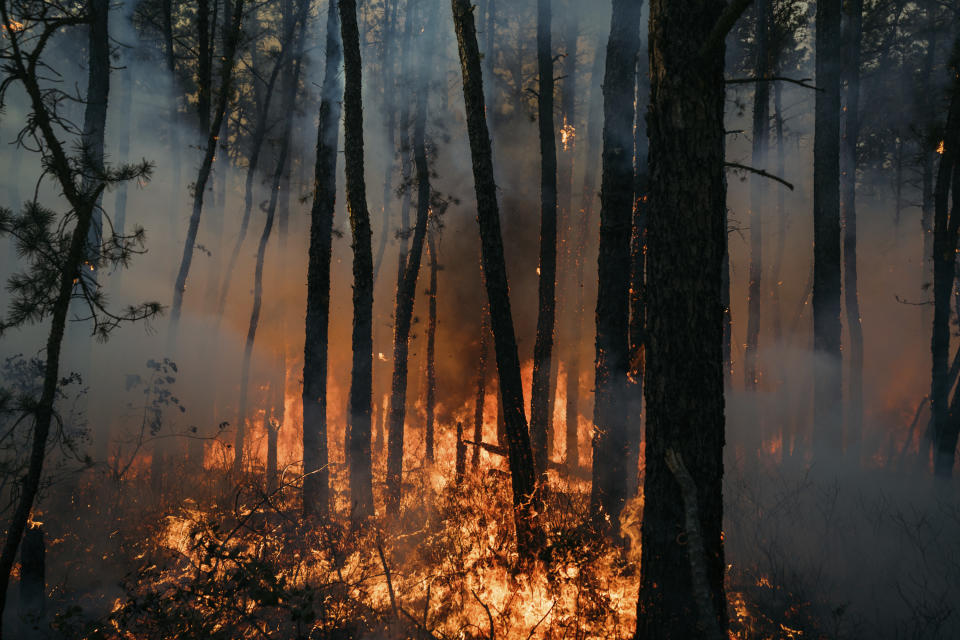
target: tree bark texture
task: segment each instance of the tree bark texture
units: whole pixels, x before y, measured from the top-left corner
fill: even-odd
[[[481,64],[472,9],[469,0],[451,0],[460,60],[467,123],[475,185],[482,252],[482,266],[485,278],[499,378],[499,389],[503,407],[518,545],[521,556],[531,556],[535,547],[532,502],[535,487],[532,454],[525,416],[520,366],[510,302],[492,159],[492,147],[486,122]]]
[[[590,507],[595,526],[619,531],[619,516],[627,493],[628,408],[630,246],[634,193],[633,141],[635,86],[635,66],[640,44],[639,29],[642,0],[616,0],[613,6],[610,35],[606,51],[606,64],[603,86],[603,131],[600,228],[598,262],[598,288],[596,314],[596,342],[592,488]]]
[[[348,454],[350,473],[351,519],[356,523],[374,514],[372,486],[371,433],[372,391],[372,332],[373,274],[370,219],[367,204],[364,171],[362,92],[362,66],[355,0],[339,0],[339,8],[344,56],[345,86],[343,101],[344,118],[346,193],[353,243],[353,319],[352,342],[353,357],[348,412],[348,419],[350,431]]]
[[[705,48],[727,6],[723,0],[702,0],[683,4],[667,0],[654,0],[651,4],[649,35],[651,94],[648,116],[650,185],[647,230],[647,330],[645,390],[646,422],[644,505],[642,528],[642,563],[636,638],[664,640],[707,637],[708,630],[698,623],[698,595],[688,567],[690,560],[685,539],[677,533],[686,529],[682,490],[667,465],[667,452],[673,450],[689,469],[695,488],[707,583],[717,626],[725,635],[727,626],[722,535],[722,488],[724,435],[723,272],[727,238],[724,160],[724,48],[722,35],[712,48]]]
[[[328,514],[330,498],[329,483],[327,427],[327,382],[332,242],[336,197],[336,172],[342,89],[340,74],[342,58],[339,17],[335,2],[330,0],[327,13],[324,78],[322,86],[314,178],[314,193],[311,211],[310,238],[308,261],[303,384],[303,457],[304,473],[302,507],[304,516],[324,517]]]

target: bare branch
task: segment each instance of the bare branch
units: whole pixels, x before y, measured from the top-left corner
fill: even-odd
[[[776,181],[784,185],[792,191],[794,190],[794,185],[782,178],[766,171],[738,163],[734,162],[725,162],[724,165],[730,168],[742,170],[762,176]]]

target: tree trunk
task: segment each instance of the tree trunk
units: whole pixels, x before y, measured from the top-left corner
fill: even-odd
[[[426,386],[425,459],[428,464],[432,464],[434,460],[436,395],[437,391],[436,368],[435,360],[436,356],[437,310],[437,279],[439,266],[437,252],[438,248],[437,229],[435,224],[428,232],[428,244],[430,275],[428,294],[427,358],[426,367]]]
[[[764,208],[767,189],[767,178],[753,173],[750,177],[750,249],[747,332],[744,359],[744,386],[747,391],[756,391],[761,373],[758,361],[758,356],[761,315],[763,261],[762,257]],[[768,37],[771,5],[770,0],[758,0],[755,4],[756,11],[755,54],[755,75],[759,80],[755,84],[752,125],[752,166],[759,169],[766,168],[769,143],[769,94],[770,82],[766,81],[770,74]],[[754,398],[747,401],[750,406],[750,419],[746,427],[750,435],[748,456],[755,457],[761,445],[761,428]]]
[[[381,68],[383,87],[383,108],[386,121],[385,128],[386,143],[391,152],[385,162],[382,202],[383,212],[380,238],[374,262],[374,283],[377,280],[385,251],[389,235],[393,191],[392,180],[394,164],[392,151],[394,147],[396,124],[396,112],[394,98],[396,87],[394,77],[395,53],[393,49],[394,33],[398,11],[399,0],[393,0],[384,9],[385,20],[383,28],[381,59]]]
[[[960,230],[960,143],[960,80],[956,79],[960,71],[960,36],[954,44],[952,70],[955,77],[951,87],[950,109],[944,132],[943,147],[936,179],[935,193],[933,266],[934,270],[934,315],[931,344],[932,358],[931,412],[933,421],[934,471],[937,476],[948,478],[952,475],[960,418],[948,414],[950,383],[948,368],[950,341],[950,305],[955,277],[958,234]],[[950,211],[951,179],[953,183],[953,211]]]
[[[304,517],[326,517],[329,510],[329,478],[326,410],[332,240],[336,193],[336,173],[341,96],[340,66],[342,59],[339,18],[335,1],[328,2],[325,52],[325,65],[320,107],[311,219],[307,282],[307,299],[303,377],[303,456],[304,474],[302,504]]]
[[[821,458],[839,455],[842,443],[841,340],[840,304],[841,288],[841,246],[839,209],[840,87],[840,38],[841,0],[821,0],[816,6],[816,80],[818,88],[815,99],[814,180],[814,275],[813,298],[814,334],[814,426],[813,439],[814,457]]]
[[[473,439],[474,443],[479,443],[483,441],[483,422],[486,391],[487,364],[488,352],[489,314],[486,303],[481,303],[480,318],[479,358],[474,411],[474,424]],[[474,444],[471,459],[471,468],[475,470],[479,467],[480,445]]]
[[[539,79],[538,108],[541,170],[541,200],[538,310],[536,339],[534,351],[530,431],[535,473],[538,479],[545,479],[547,464],[547,429],[550,389],[550,380],[556,300],[557,254],[557,161],[553,111],[554,95],[553,60],[551,38],[551,0],[538,0],[537,43],[538,75]]]
[[[627,434],[627,455],[626,466],[627,498],[635,496],[639,483],[639,458],[642,436],[642,410],[646,314],[644,290],[645,282],[646,255],[645,251],[649,180],[647,163],[649,150],[645,119],[650,90],[648,57],[640,50],[636,67],[636,111],[634,119],[634,176],[630,255],[630,296],[628,396],[629,400],[628,415],[630,427]]]
[[[856,195],[857,148],[859,135],[860,59],[863,4],[861,0],[848,0],[846,5],[847,19],[844,47],[844,72],[846,87],[846,104],[844,108],[843,134],[840,152],[841,188],[843,223],[843,282],[844,300],[849,337],[849,371],[845,446],[853,464],[859,466],[861,437],[863,428],[863,372],[864,344],[859,305],[857,275],[857,219],[855,199]]]
[[[530,557],[536,548],[532,508],[535,483],[532,455],[524,410],[523,393],[519,360],[512,316],[492,161],[492,149],[486,122],[481,64],[472,9],[469,0],[451,0],[461,66],[465,107],[475,185],[482,252],[482,264],[487,291],[503,407],[513,494],[513,502],[519,554],[524,557]]]
[[[289,50],[292,46],[293,36],[292,29],[285,29],[283,44],[267,82],[263,95],[262,104],[258,105],[258,116],[252,135],[244,188],[244,205],[239,232],[229,259],[220,290],[216,312],[217,323],[222,318],[225,308],[234,269],[248,231],[253,202],[253,196],[261,152],[269,126],[268,118],[276,81],[282,68],[288,64]]]
[[[210,0],[197,0],[197,79],[197,103],[200,131],[201,135],[207,135],[210,131],[210,118],[212,90],[212,67],[214,40],[211,36]],[[211,28],[216,29],[215,18]],[[214,0],[214,6],[217,7],[217,0]]]
[[[569,474],[579,468],[579,436],[581,349],[579,343],[582,333],[584,310],[584,282],[586,239],[592,225],[593,211],[596,198],[596,162],[602,142],[602,103],[600,99],[605,58],[603,39],[598,39],[594,51],[594,57],[590,78],[590,95],[587,125],[587,146],[576,247],[574,253],[576,276],[576,289],[574,309],[573,334],[576,338],[571,345],[571,355],[567,371],[565,443],[565,465]]]
[[[400,503],[402,483],[402,467],[405,431],[406,397],[408,378],[409,337],[411,329],[417,284],[429,219],[431,191],[429,169],[426,152],[426,128],[428,85],[425,74],[429,68],[429,58],[425,58],[414,91],[416,109],[414,122],[413,143],[417,185],[417,216],[410,253],[406,254],[404,240],[400,258],[402,262],[402,275],[399,279],[395,311],[393,371],[389,409],[387,476],[388,499],[394,506]],[[407,33],[412,32],[412,25],[422,17],[409,11]],[[412,56],[411,39],[407,38],[407,56]],[[408,116],[401,119],[404,127],[408,124]]]
[[[350,431],[348,454],[350,471],[351,519],[356,525],[374,513],[371,463],[372,361],[372,330],[373,274],[370,221],[366,198],[364,167],[362,94],[362,67],[355,0],[340,0],[339,5],[344,56],[345,84],[343,103],[344,112],[346,193],[353,241],[353,320],[352,343],[353,357],[348,412],[348,420]]]
[[[770,307],[772,340],[775,345],[779,345],[782,339],[781,294],[781,283],[780,279],[787,236],[787,217],[785,205],[785,189],[784,185],[777,185],[777,239],[770,276]],[[777,139],[777,175],[781,176],[785,175],[785,149],[782,100],[782,87],[780,82],[774,84],[774,123]]]
[[[655,0],[651,5],[649,36],[651,95],[648,117],[650,186],[647,231],[647,330],[645,390],[646,414],[645,472],[641,572],[636,639],[725,638],[727,625],[722,534],[722,487],[724,434],[723,273],[727,239],[724,161],[724,35],[737,14],[722,0],[702,0],[686,3]],[[690,509],[703,542],[703,555],[698,557],[680,532],[691,531],[685,516],[685,498],[668,465],[668,453],[685,463],[696,491],[697,507]],[[698,625],[698,619],[713,617],[717,625]],[[698,565],[703,571],[684,570]]]
[[[610,35],[606,51],[606,66],[603,85],[603,111],[604,115],[596,325],[595,392],[593,446],[593,466],[590,510],[595,526],[618,533],[619,517],[627,493],[628,401],[630,250],[634,186],[634,175],[632,145],[633,137],[635,89],[635,67],[640,44],[639,31],[642,0],[615,0],[613,7]]]
[[[249,321],[242,364],[237,428],[234,447],[233,471],[236,476],[242,471],[245,440],[245,433],[249,379],[253,350],[262,307],[263,287],[263,273],[266,251],[273,228],[282,178],[285,173],[289,155],[293,124],[293,115],[299,76],[302,61],[299,52],[292,62],[294,67],[288,82],[286,82],[284,100],[282,108],[285,118],[276,168],[272,180],[269,200],[263,231],[260,238],[255,266],[253,304]],[[303,41],[306,24],[306,11],[301,11],[297,17],[301,30],[297,36],[298,48]],[[308,5],[304,1],[304,9]]]
[[[170,220],[171,237],[175,239],[176,227],[179,222],[179,209],[177,205],[179,201],[181,177],[179,132],[180,119],[176,67],[176,61],[174,48],[172,0],[163,0],[161,5],[163,25],[164,54],[171,85],[170,112],[169,130],[171,159],[171,168],[173,172],[171,195]]]
[[[187,280],[192,262],[203,206],[204,195],[214,160],[221,126],[226,113],[229,97],[231,93],[234,65],[239,38],[244,4],[244,0],[235,0],[232,10],[231,19],[226,23],[224,37],[224,49],[222,59],[220,92],[212,126],[208,133],[204,155],[193,190],[193,206],[179,269],[175,281],[170,316],[170,330],[168,341],[172,349],[175,343]]]

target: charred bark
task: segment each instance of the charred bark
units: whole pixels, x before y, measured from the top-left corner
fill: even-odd
[[[956,270],[956,255],[960,225],[960,79],[956,78],[960,70],[960,38],[954,43],[952,67],[954,78],[951,88],[950,106],[943,139],[943,152],[940,157],[934,195],[934,243],[933,256],[934,278],[934,313],[931,343],[932,363],[931,409],[933,425],[934,474],[949,478],[952,474],[960,424],[960,417],[949,415],[950,380],[948,367],[949,363],[951,302]],[[951,184],[953,196],[952,211],[950,202]]]
[[[346,192],[353,243],[353,320],[352,343],[353,357],[348,412],[350,432],[348,454],[350,472],[351,518],[356,525],[373,514],[371,443],[372,383],[372,333],[373,271],[369,212],[367,207],[364,165],[362,94],[362,67],[355,0],[339,0],[339,8],[344,56],[345,84],[343,103],[344,115]]]
[[[303,377],[303,457],[304,473],[302,507],[304,516],[325,517],[330,509],[327,424],[327,380],[332,242],[336,195],[336,173],[341,96],[340,66],[342,59],[339,18],[335,3],[330,1],[327,13],[324,80],[322,85],[314,179],[314,193],[311,211],[310,238],[307,280],[307,299]]]
[[[417,217],[409,254],[401,253],[402,273],[398,283],[395,312],[393,373],[389,409],[387,475],[388,500],[395,505],[399,503],[401,493],[408,371],[409,341],[417,284],[429,219],[431,190],[426,146],[427,91],[423,84],[425,74],[421,74],[415,97],[416,107],[413,137],[414,156],[417,184]],[[412,11],[408,18],[410,26],[415,22]],[[426,70],[430,66],[425,63],[422,68]]]
[[[551,0],[538,0],[537,43],[538,75],[539,79],[538,108],[541,172],[540,243],[537,330],[534,352],[531,403],[530,436],[534,461],[534,473],[538,479],[544,479],[547,459],[547,430],[551,376],[556,299],[557,255],[557,159],[553,112],[554,94],[553,61],[551,38]]]
[[[840,49],[841,0],[821,0],[816,7],[816,80],[818,88],[815,99],[814,179],[814,273],[813,296],[814,352],[814,406],[813,448],[815,458],[827,458],[840,454],[842,444],[841,339],[841,245],[839,188],[840,110]]]
[[[460,58],[464,97],[476,193],[482,253],[482,263],[490,311],[508,447],[515,519],[520,556],[532,556],[536,546],[531,502],[534,494],[535,484],[532,455],[524,410],[520,365],[512,316],[492,161],[492,148],[486,121],[481,64],[472,9],[468,0],[451,0]]]
[[[633,140],[636,59],[639,52],[639,28],[642,0],[615,0],[613,7],[610,36],[606,51],[606,66],[603,85],[603,137],[596,335],[594,425],[593,444],[593,475],[590,509],[595,526],[617,533],[619,529],[619,515],[626,497],[627,487],[628,409],[630,246],[634,195]]]
[[[727,627],[722,534],[722,487],[724,434],[723,273],[727,242],[724,161],[724,34],[745,4],[711,0],[683,3],[655,0],[651,4],[649,31],[651,95],[648,117],[650,189],[647,229],[647,329],[645,390],[646,414],[645,475],[641,573],[636,638],[661,640],[713,637],[712,628],[725,636]],[[683,494],[668,466],[666,456],[672,449],[690,470],[697,497],[696,515],[703,544],[702,559],[690,558],[685,539],[676,532],[692,529],[686,525]],[[700,617],[712,617],[716,625],[697,623],[702,599],[690,572],[679,569],[692,562],[704,562],[710,609]]]

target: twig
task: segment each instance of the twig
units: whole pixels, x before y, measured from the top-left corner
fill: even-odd
[[[725,166],[729,168],[744,170],[776,181],[784,185],[792,191],[794,190],[794,185],[782,178],[766,171],[738,163],[734,162],[724,162]]]
[[[812,82],[812,78],[805,78],[799,79],[782,76],[772,76],[763,78],[759,77],[739,78],[733,78],[724,80],[726,84],[744,84],[766,82],[787,82],[816,91],[823,91],[825,90],[808,83]]]
[[[376,545],[379,557],[381,561],[384,571],[387,584],[389,597],[394,617],[399,619],[398,610],[390,571],[386,560],[379,531],[376,536]]]
[[[490,629],[488,640],[495,640],[494,621],[491,613],[489,608],[479,597],[475,591],[471,589],[471,593],[476,600],[484,609],[488,618]]]

